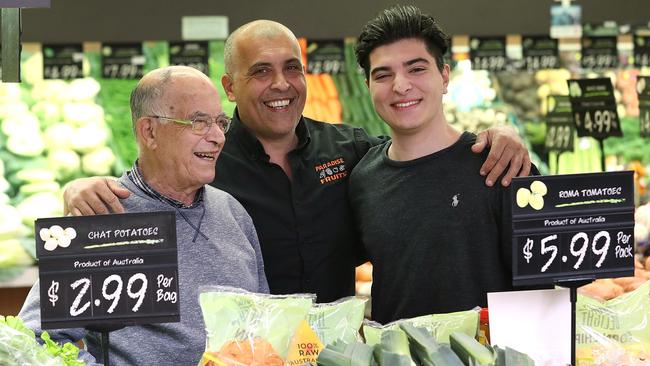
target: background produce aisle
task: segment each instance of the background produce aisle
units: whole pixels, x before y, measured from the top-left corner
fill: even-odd
[[[37,277],[34,255],[33,223],[36,218],[62,215],[62,187],[71,180],[79,177],[99,175],[119,175],[133,163],[137,153],[132,131],[128,100],[136,80],[105,79],[101,77],[103,47],[98,43],[86,43],[84,47],[84,78],[68,81],[43,79],[43,51],[40,44],[24,44],[22,56],[23,83],[19,84],[0,84],[0,238],[0,315],[16,314],[29,288]],[[635,220],[636,268],[634,277],[600,280],[582,288],[580,292],[602,301],[615,299],[633,291],[650,279],[650,209],[647,170],[650,164],[650,142],[639,135],[639,104],[636,92],[636,80],[639,75],[650,76],[650,69],[628,66],[614,70],[585,70],[570,62],[563,63],[563,68],[550,70],[489,72],[484,70],[473,70],[466,54],[453,59],[451,79],[444,105],[447,119],[459,129],[476,132],[495,125],[510,125],[517,129],[528,146],[534,162],[544,174],[564,174],[600,171],[600,152],[596,139],[576,137],[573,150],[559,155],[545,151],[547,96],[568,94],[567,80],[573,78],[609,77],[614,85],[623,136],[608,138],[604,144],[608,170],[634,170],[637,196]],[[344,42],[345,72],[336,74],[307,74],[309,92],[304,115],[332,123],[347,123],[362,127],[374,135],[388,134],[388,129],[373,109],[363,75],[356,66],[353,53],[354,41],[348,38]],[[143,42],[144,72],[169,63],[170,43],[162,42]],[[208,67],[210,77],[218,86],[223,72],[223,41],[210,41]],[[371,296],[372,266],[367,263],[357,269],[357,294],[367,297]],[[226,113],[232,114],[235,106],[222,95],[222,104]],[[576,53],[562,56],[575,61]]]

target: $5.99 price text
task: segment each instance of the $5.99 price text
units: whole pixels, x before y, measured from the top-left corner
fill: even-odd
[[[630,233],[619,231],[614,234],[614,242],[609,231],[604,230],[590,233],[584,232],[575,233],[571,236],[559,234],[554,234],[545,236],[523,237],[523,243],[521,251],[523,261],[519,260],[519,267],[526,267],[526,272],[533,273],[555,272],[564,271],[575,271],[595,269],[603,267],[608,261],[625,261],[633,257],[633,244]]]

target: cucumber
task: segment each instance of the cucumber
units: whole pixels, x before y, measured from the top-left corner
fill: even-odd
[[[459,357],[466,366],[472,365],[495,366],[495,356],[492,352],[482,345],[475,339],[464,333],[458,332],[453,332],[450,336],[450,344],[451,348]]]

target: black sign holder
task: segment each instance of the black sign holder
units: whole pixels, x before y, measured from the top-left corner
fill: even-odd
[[[97,332],[101,334],[101,345],[103,358],[103,362],[104,366],[110,366],[109,357],[110,344],[109,339],[109,333],[126,327],[123,325],[98,325],[96,326],[86,327],[85,329],[89,331]]]
[[[560,281],[556,282],[557,286],[568,288],[570,292],[571,312],[571,365],[576,366],[576,336],[577,332],[576,325],[577,313],[576,315],[577,293],[577,289],[580,287],[593,282],[594,278],[585,278],[583,279],[573,279],[564,281]]]
[[[605,152],[603,151],[605,150],[604,145],[604,138],[597,138],[599,144],[601,161],[601,170],[602,172],[606,172]]]

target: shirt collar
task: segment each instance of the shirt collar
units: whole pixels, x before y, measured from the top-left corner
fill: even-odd
[[[265,157],[266,161],[269,158],[260,142],[240,120],[237,109],[235,109],[232,121],[231,129],[226,137],[228,140],[231,136],[237,139],[246,152],[254,159],[261,157]],[[302,115],[296,129],[296,134],[298,138],[298,143],[295,150],[301,150],[310,142],[311,136],[305,122],[305,119]]]
[[[168,197],[156,191],[145,181],[139,169],[138,160],[136,159],[131,170],[127,172],[127,177],[139,188],[146,194],[151,197],[168,204],[176,208],[185,209],[194,208],[202,203],[204,194],[205,188],[201,187],[197,193],[193,202],[190,206],[183,203],[170,197]]]

